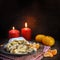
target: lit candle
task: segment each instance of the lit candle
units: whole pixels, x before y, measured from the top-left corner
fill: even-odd
[[[22,36],[27,40],[31,40],[31,29],[27,27],[27,22],[25,22],[25,28],[22,28],[21,31]]]
[[[20,35],[20,34],[19,30],[15,29],[15,27],[12,27],[11,31],[10,29],[9,32],[9,38],[13,38],[21,36]]]

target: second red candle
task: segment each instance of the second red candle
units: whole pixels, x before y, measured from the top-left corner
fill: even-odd
[[[27,27],[27,23],[25,23],[25,28],[22,28],[21,31],[22,36],[27,40],[31,40],[31,29]]]

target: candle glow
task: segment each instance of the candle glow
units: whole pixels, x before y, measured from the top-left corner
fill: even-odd
[[[25,26],[27,29],[27,22],[25,22]]]
[[[13,25],[12,29],[14,30],[15,28]]]

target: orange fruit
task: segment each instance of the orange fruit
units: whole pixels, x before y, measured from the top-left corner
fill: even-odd
[[[50,36],[47,36],[42,39],[42,43],[49,46],[53,46],[55,43],[55,39],[54,38]]]
[[[45,36],[46,35],[41,34],[37,34],[39,35],[36,35],[35,39],[37,42],[41,42],[42,40]]]

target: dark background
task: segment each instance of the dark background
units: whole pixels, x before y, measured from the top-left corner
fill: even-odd
[[[31,28],[33,33],[32,34],[33,37],[31,38],[34,38],[36,34],[42,33],[41,34],[49,35],[53,36],[56,40],[59,40],[60,36],[59,38],[60,30],[60,0],[31,0],[33,1],[30,0],[26,1],[28,0],[23,1],[25,0],[0,0],[0,38],[2,39],[3,38],[7,38],[8,36],[8,31],[13,27],[11,26],[15,26],[17,28],[15,29],[21,30],[22,27],[24,27],[24,24],[26,20],[28,22],[28,26]]]
[[[25,21],[27,21],[28,25],[28,28],[29,26],[32,30],[32,39],[34,39],[36,35],[40,33],[41,34],[49,35],[54,37],[56,41],[59,41],[54,45],[56,45],[55,48],[57,48],[58,52],[58,55],[52,59],[50,58],[51,59],[48,58],[48,60],[56,60],[60,60],[60,56],[59,58],[60,54],[59,55],[60,50],[60,0],[31,0],[33,1],[29,0],[0,0],[0,42],[4,41],[6,40],[3,40],[8,38],[8,32],[13,26],[17,27],[15,28],[21,31],[21,28],[25,27],[24,26]],[[45,59],[43,60],[47,60],[47,58]]]

